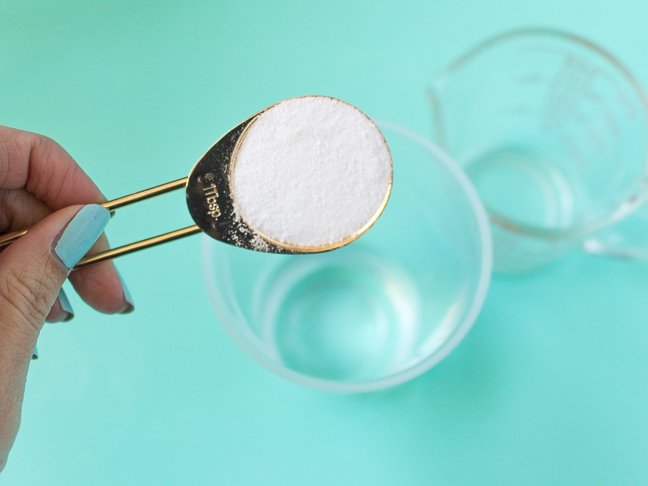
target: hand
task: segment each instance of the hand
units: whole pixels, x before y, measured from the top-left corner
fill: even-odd
[[[103,262],[70,273],[71,268],[92,248],[97,251],[108,248],[108,242],[102,233],[111,216],[100,204],[104,199],[98,188],[68,154],[56,143],[45,137],[0,126],[0,233],[29,228],[29,232],[0,253],[0,472],[4,466],[18,429],[27,371],[40,330],[46,320],[50,322],[67,321],[73,317],[73,312],[61,287],[68,276],[77,293],[92,307],[104,313],[125,313],[134,310],[131,299],[112,262]]]

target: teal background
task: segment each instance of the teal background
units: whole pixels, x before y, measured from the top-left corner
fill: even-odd
[[[46,326],[40,341],[41,360],[31,365],[20,432],[1,485],[298,485],[647,484],[648,478],[648,266],[577,255],[523,278],[496,278],[480,318],[464,342],[441,364],[414,382],[384,392],[355,396],[329,394],[290,383],[261,368],[241,351],[217,323],[205,292],[200,269],[198,236],[118,261],[136,302],[137,312],[127,316],[99,316],[71,294],[77,317],[70,323]],[[333,0],[326,2],[172,2],[4,1],[0,3],[0,123],[50,135],[68,149],[110,198],[186,175],[193,163],[220,134],[255,111],[282,98],[309,93],[331,94],[356,104],[372,116],[431,133],[424,88],[436,71],[482,38],[508,28],[535,25],[564,28],[592,38],[620,56],[644,85],[648,85],[647,33],[648,4],[639,0],[596,1],[458,0],[395,2]],[[181,193],[119,212],[108,230],[114,244],[188,223]]]

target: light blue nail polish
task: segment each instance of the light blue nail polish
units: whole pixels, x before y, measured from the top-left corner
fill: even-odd
[[[63,231],[58,239],[54,244],[53,249],[54,254],[59,258],[68,269],[72,269],[78,262],[89,250],[101,234],[110,220],[110,213],[100,205],[92,204],[81,208],[68,224]]]
[[[32,360],[35,360],[39,358],[39,354],[37,346],[36,345],[33,349],[32,354]]]
[[[122,314],[126,314],[132,312],[134,309],[134,302],[129,290],[121,275],[118,271],[118,273],[122,286],[124,300],[126,304],[126,308],[122,312]]]
[[[74,311],[70,302],[64,290],[61,289],[58,296],[58,300],[62,311],[67,314],[63,321],[70,321],[74,316]]]

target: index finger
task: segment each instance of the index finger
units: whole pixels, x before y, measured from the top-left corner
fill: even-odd
[[[11,189],[24,189],[46,204],[53,211],[75,204],[98,203],[105,200],[100,190],[89,177],[60,145],[47,137],[29,132],[0,126],[0,188]]]

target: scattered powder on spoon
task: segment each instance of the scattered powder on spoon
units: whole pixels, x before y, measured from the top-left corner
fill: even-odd
[[[262,112],[249,127],[240,142],[233,162],[230,182],[236,209],[241,217],[254,229],[270,241],[299,248],[320,248],[351,239],[371,225],[380,214],[390,193],[392,174],[392,161],[388,147],[379,129],[364,113],[346,102],[323,96],[308,96],[285,100]]]

